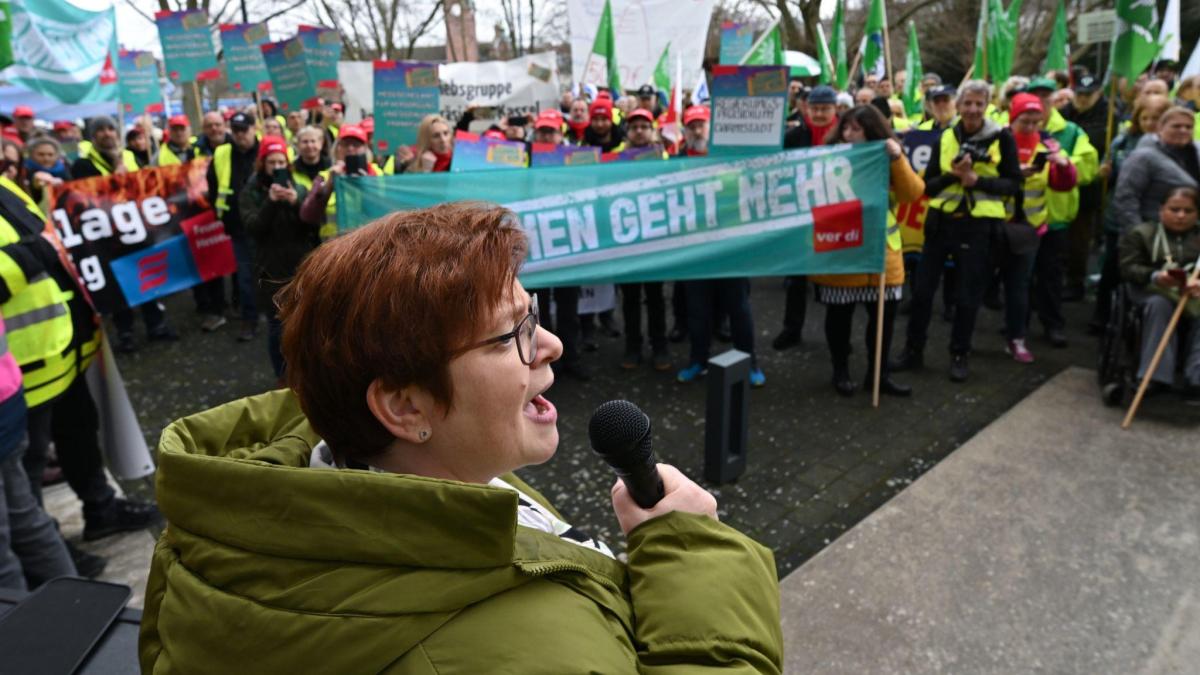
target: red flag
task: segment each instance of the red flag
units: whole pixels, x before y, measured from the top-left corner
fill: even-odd
[[[99,79],[100,85],[107,85],[116,83],[118,79],[117,73],[112,63],[111,52],[107,54],[105,63],[100,73]]]

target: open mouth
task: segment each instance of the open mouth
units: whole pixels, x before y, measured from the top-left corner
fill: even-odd
[[[557,411],[552,403],[539,393],[525,405],[523,412],[526,417],[539,424],[552,424],[556,422],[557,418]]]

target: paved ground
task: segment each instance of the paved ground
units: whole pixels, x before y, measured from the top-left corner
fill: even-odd
[[[748,472],[734,485],[709,486],[719,499],[722,519],[774,549],[781,577],[821,550],[1062,369],[1070,365],[1094,367],[1095,341],[1082,333],[1090,308],[1080,304],[1067,305],[1071,348],[1056,351],[1037,337],[1030,342],[1038,362],[1025,366],[1014,363],[1002,352],[999,312],[984,310],[978,325],[972,380],[956,386],[945,376],[947,324],[935,318],[925,372],[902,376],[917,389],[911,400],[885,398],[880,410],[872,410],[867,394],[843,400],[834,394],[822,329],[823,309],[811,302],[804,345],[780,354],[768,346],[781,323],[783,292],[780,278],[756,279],[752,295],[761,362],[767,376],[767,387],[752,393]],[[523,473],[579,526],[620,546],[621,538],[607,498],[612,478],[608,467],[592,455],[586,441],[586,424],[594,407],[618,396],[638,403],[653,418],[655,446],[662,460],[676,464],[693,478],[701,476],[704,432],[704,385],[677,385],[673,373],[658,373],[646,367],[631,373],[618,369],[623,341],[602,338],[599,353],[586,355],[596,376],[586,385],[562,377],[547,395],[559,407],[561,439],[558,455],[548,464]],[[215,334],[201,334],[189,293],[168,300],[170,319],[184,336],[179,344],[152,344],[118,360],[150,445],[154,446],[163,427],[175,418],[269,388],[274,382],[266,354],[264,329],[255,343],[236,344],[234,321]],[[859,315],[852,361],[855,377],[863,376],[865,315]],[[1147,417],[1200,414],[1179,404],[1157,401],[1148,406]],[[671,345],[681,367],[687,345]],[[148,547],[148,537],[131,538],[129,546]],[[897,350],[903,341],[904,319],[897,324]],[[1099,407],[1098,397],[1080,405]]]
[[[1195,673],[1200,664],[1200,470],[1196,439],[1200,418],[1137,421],[1129,431],[1118,430],[1123,411],[1094,406],[1095,381],[1093,372],[1072,368],[1060,374],[969,441],[938,466],[783,581],[781,587],[788,673]]]

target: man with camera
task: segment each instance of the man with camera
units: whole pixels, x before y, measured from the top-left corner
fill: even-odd
[[[922,258],[917,268],[913,303],[907,334],[907,344],[893,367],[894,371],[911,370],[923,367],[925,347],[933,300],[946,259],[952,254],[961,279],[950,343],[951,363],[948,376],[955,382],[965,381],[969,375],[968,358],[976,317],[989,281],[991,268],[989,245],[993,230],[1000,227],[1006,216],[1006,201],[1014,197],[1022,186],[1022,175],[1013,135],[984,114],[991,96],[991,85],[981,80],[969,80],[958,91],[956,105],[960,120],[942,133],[940,143],[934,145],[925,177],[927,195],[931,196]]]

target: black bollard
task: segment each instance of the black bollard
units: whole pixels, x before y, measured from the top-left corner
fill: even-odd
[[[704,478],[708,481],[719,485],[736,480],[745,470],[748,433],[749,376],[751,367],[751,355],[737,350],[730,350],[709,359],[707,373],[706,432]]]

